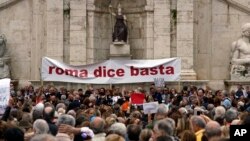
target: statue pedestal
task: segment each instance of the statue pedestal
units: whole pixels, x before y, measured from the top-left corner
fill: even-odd
[[[250,66],[249,64],[245,64],[243,65],[233,65],[231,66],[231,70],[230,74],[231,80],[236,81],[249,81],[250,79]]]
[[[240,84],[241,85],[245,88],[245,86],[249,85],[249,80],[225,80],[224,82],[226,87],[227,87],[228,92],[231,92],[233,90],[237,90],[237,86]]]
[[[123,42],[112,42],[114,43],[110,45],[110,59],[131,59],[130,49],[130,45]]]

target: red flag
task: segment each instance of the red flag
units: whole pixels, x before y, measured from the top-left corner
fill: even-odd
[[[132,93],[131,96],[131,103],[134,104],[143,104],[145,97],[145,95],[141,93]]]

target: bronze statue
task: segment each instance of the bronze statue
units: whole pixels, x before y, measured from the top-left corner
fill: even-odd
[[[122,15],[121,9],[121,5],[119,3],[118,8],[118,13],[116,14],[111,11],[112,6],[111,5],[109,6],[111,14],[115,16],[116,18],[116,22],[114,26],[114,29],[112,37],[112,41],[115,42],[127,42],[127,38],[128,34],[127,27],[125,23],[126,19],[125,15]]]

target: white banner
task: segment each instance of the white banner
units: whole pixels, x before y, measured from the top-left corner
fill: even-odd
[[[0,115],[3,115],[5,111],[5,109],[7,106],[9,101],[10,95],[10,79],[6,78],[7,79],[0,79]]]
[[[166,81],[176,81],[180,79],[181,69],[181,60],[178,58],[174,58],[151,60],[109,60],[94,64],[85,65],[81,66],[76,66],[68,65],[58,61],[45,57],[44,57],[42,61],[42,70],[41,72],[42,80],[47,81],[53,81],[70,82],[79,83],[102,84],[110,84],[127,83],[150,82],[154,82],[154,78],[162,78]]]

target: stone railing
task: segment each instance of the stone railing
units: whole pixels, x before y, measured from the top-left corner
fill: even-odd
[[[245,7],[242,3],[241,5],[240,3],[233,0],[219,0],[219,1],[227,3],[229,6],[234,7],[234,8],[239,10],[245,13],[250,15],[250,8],[246,6]]]

